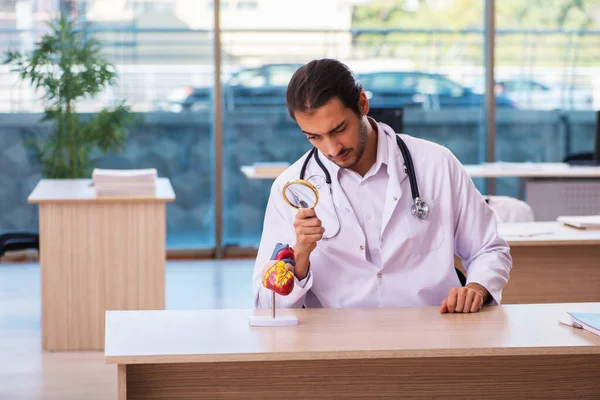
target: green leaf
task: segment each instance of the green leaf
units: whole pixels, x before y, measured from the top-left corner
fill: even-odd
[[[106,153],[110,151],[117,152],[123,150],[127,135],[127,127],[134,122],[134,118],[126,104],[120,104],[112,109],[104,109],[85,122],[80,122],[76,112],[78,101],[87,98],[92,98],[116,83],[117,79],[114,66],[102,58],[102,45],[87,33],[88,26],[76,26],[74,21],[66,15],[61,15],[48,23],[49,32],[40,38],[31,52],[23,53],[13,50],[7,50],[4,64],[11,65],[16,73],[33,87],[42,91],[45,108],[40,123],[51,123],[51,133],[42,138],[29,136],[24,140],[42,166],[43,176],[50,178],[72,178],[89,177],[92,167],[91,154],[96,150]]]

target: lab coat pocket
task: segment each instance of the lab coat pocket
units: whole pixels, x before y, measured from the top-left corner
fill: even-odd
[[[445,231],[443,225],[443,219],[441,215],[441,210],[437,200],[431,200],[427,202],[429,209],[429,213],[425,219],[421,219],[411,214],[407,216],[408,220],[407,225],[410,231],[411,252],[414,254],[424,254],[439,249],[445,238]]]

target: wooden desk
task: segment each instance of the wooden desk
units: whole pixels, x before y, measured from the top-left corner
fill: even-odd
[[[536,163],[498,162],[493,163],[488,163],[473,165],[465,165],[466,172],[473,178],[498,178],[507,177],[530,178],[600,178],[600,166],[588,166],[570,165],[566,163]]]
[[[503,304],[521,303],[588,302],[600,302],[600,230],[583,230],[567,227],[557,222],[536,222],[531,223],[499,224],[499,232],[510,245],[513,264],[509,282],[503,293]],[[455,258],[456,266],[462,268],[461,259]]]
[[[600,213],[600,170],[600,166],[579,166],[562,163],[526,163],[498,162],[464,166],[467,173],[473,178],[520,178],[518,197],[525,200],[532,207],[536,221],[554,221],[559,215],[590,214]],[[241,166],[241,171],[250,179],[275,179],[287,167],[275,162],[272,166],[262,163],[258,165]]]
[[[527,163],[497,162],[472,165],[464,165],[467,172],[472,178],[498,178],[507,177],[530,178],[600,178],[600,166],[574,166],[564,163]],[[243,166],[239,169],[250,179],[274,179],[288,167],[280,163],[274,163],[270,166],[264,162],[259,165],[253,165]]]
[[[600,398],[600,337],[588,332],[558,324],[557,317],[567,311],[600,311],[600,303],[589,304],[527,305],[508,305],[485,308],[481,313],[440,315],[438,307],[377,309],[299,309],[282,311],[299,317],[299,325],[294,327],[258,328],[248,326],[248,316],[252,311],[236,310],[174,311],[107,311],[105,361],[118,366],[119,399],[279,399],[416,398],[546,398]],[[269,314],[267,309],[255,313]]]
[[[104,333],[105,311],[109,309],[163,309],[165,302],[165,286],[164,273],[166,258],[166,228],[165,203],[176,199],[169,179],[159,178],[155,196],[97,197],[90,180],[41,180],[28,198],[29,203],[39,203],[39,219],[42,308],[42,349],[50,351],[102,350],[104,346]]]

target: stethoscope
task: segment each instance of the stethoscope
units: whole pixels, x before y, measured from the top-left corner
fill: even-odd
[[[413,200],[413,204],[411,207],[411,214],[421,219],[425,219],[429,213],[429,206],[420,197],[417,181],[411,155],[405,143],[400,137],[399,135],[395,135],[397,144],[402,154],[404,161],[405,171],[408,176]],[[334,211],[338,224],[338,230],[331,236],[327,237],[323,236],[324,239],[330,239],[336,236],[339,231],[340,224],[338,214],[333,202],[333,197],[331,184],[332,182],[329,172],[322,162],[319,157],[317,148],[313,147],[309,152],[302,166],[299,179],[304,180],[305,173],[308,163],[312,156],[323,172],[325,177],[326,182],[329,187],[331,205]]]

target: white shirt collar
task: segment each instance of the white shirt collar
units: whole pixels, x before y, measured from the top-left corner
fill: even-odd
[[[365,175],[364,178],[375,174],[379,171],[382,166],[389,166],[389,159],[390,155],[388,149],[388,142],[387,144],[388,135],[374,119],[368,117],[369,122],[374,131],[377,136],[377,145],[376,160],[374,164],[370,169]],[[334,174],[339,178],[340,170],[346,170],[345,168],[341,168],[336,164],[330,161],[330,165]]]

